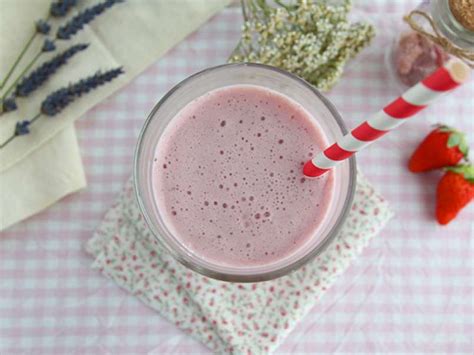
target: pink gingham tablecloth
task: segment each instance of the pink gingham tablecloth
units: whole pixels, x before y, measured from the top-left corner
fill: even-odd
[[[0,237],[0,354],[207,354],[209,350],[177,329],[139,301],[90,268],[91,260],[82,248],[130,174],[134,144],[144,118],[158,99],[177,82],[200,69],[225,62],[239,37],[241,20],[239,10],[230,8],[225,10],[171,51],[121,91],[86,114],[77,124],[79,139],[89,185],[86,190],[66,198],[42,213],[4,232]],[[329,291],[275,353],[435,353],[472,354],[474,327],[473,305],[474,203],[469,207],[449,227],[441,227],[433,222],[434,193],[439,174],[414,175],[407,172],[405,167],[408,156],[433,122],[444,122],[469,132],[469,140],[473,146],[474,86],[471,82],[358,155],[359,167],[390,203],[397,215]],[[340,84],[329,95],[351,127],[397,95],[396,87],[389,82],[384,62],[384,52],[403,12],[417,5],[417,1],[355,2],[355,14],[365,16],[377,26],[378,34],[372,46],[364,51],[349,65]]]

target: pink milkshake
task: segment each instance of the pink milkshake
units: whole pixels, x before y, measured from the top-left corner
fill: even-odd
[[[235,268],[271,264],[288,257],[304,248],[318,236],[318,230],[327,215],[333,199],[336,171],[332,171],[317,179],[305,179],[302,173],[302,164],[327,145],[327,139],[316,119],[299,104],[288,97],[264,87],[252,85],[232,85],[213,90],[195,99],[182,108],[167,125],[156,146],[152,170],[152,186],[154,198],[164,224],[169,231],[190,253],[210,263]]]
[[[138,141],[134,165],[134,185],[140,210],[151,232],[170,255],[187,267],[206,276],[233,282],[258,282],[282,276],[298,268],[322,253],[334,240],[349,212],[355,188],[356,174],[354,158],[344,161],[327,174],[317,179],[305,179],[302,167],[307,160],[327,146],[327,142],[335,141],[347,132],[338,113],[332,104],[310,85],[299,78],[277,68],[253,63],[223,65],[204,70],[184,80],[173,88],[156,104],[146,120]]]

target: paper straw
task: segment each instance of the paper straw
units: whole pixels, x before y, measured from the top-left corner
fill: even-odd
[[[470,69],[466,64],[459,60],[450,60],[443,66],[439,68],[433,73],[417,84],[408,90],[400,97],[395,100],[333,144],[304,165],[303,172],[306,177],[316,177],[322,175],[342,161],[348,158],[358,151],[364,148],[388,132],[394,129],[423,109],[430,103],[435,100],[440,96],[452,90],[469,79],[470,73]]]

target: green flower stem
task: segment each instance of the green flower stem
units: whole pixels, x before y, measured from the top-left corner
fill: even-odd
[[[13,140],[16,136],[15,134],[13,135],[6,140],[6,141],[1,144],[0,145],[0,149],[2,149]]]
[[[244,21],[248,21],[248,18],[246,10],[245,1],[246,0],[241,0],[241,3],[242,13]]]
[[[30,62],[23,70],[13,83],[11,84],[2,96],[1,100],[3,101],[11,92],[15,87],[16,85],[37,61],[43,52],[40,50]]]
[[[12,141],[18,136],[15,132],[12,136],[11,136],[1,144],[0,145],[0,149],[2,149]],[[40,112],[39,111],[30,121],[30,125],[34,123],[35,121],[41,117],[42,113]]]
[[[281,0],[274,0],[275,3],[280,6],[284,8],[288,11],[289,11],[293,10],[297,8],[297,5],[294,5],[286,4]]]
[[[37,34],[36,30],[30,38],[17,58],[3,80],[0,85],[0,90],[3,89],[3,88],[8,81],[10,77],[21,60],[29,48],[31,44],[35,38]]]
[[[29,48],[38,33],[35,28],[33,33],[28,41],[22,50],[5,77],[2,81],[0,85],[0,90],[4,89],[3,88],[6,84],[16,68]],[[49,21],[51,15],[48,12],[48,17],[47,15],[45,22]]]
[[[42,114],[41,112],[37,113],[30,121],[30,125],[36,121]]]
[[[271,13],[270,7],[266,4],[266,0],[256,0],[256,4],[263,12],[265,16],[269,16]]]

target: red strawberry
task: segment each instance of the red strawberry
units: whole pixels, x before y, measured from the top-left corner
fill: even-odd
[[[474,197],[474,165],[467,165],[467,164],[449,168],[448,167],[446,173],[439,182],[437,188],[437,197],[436,216],[439,223],[443,225],[448,224],[451,220],[455,218],[459,211],[469,203]]]
[[[420,144],[413,154],[409,162],[409,170],[413,172],[422,172],[438,168],[449,166],[453,166],[459,163],[463,157],[467,160],[468,152],[468,145],[464,134],[448,126],[440,125],[431,132]]]

